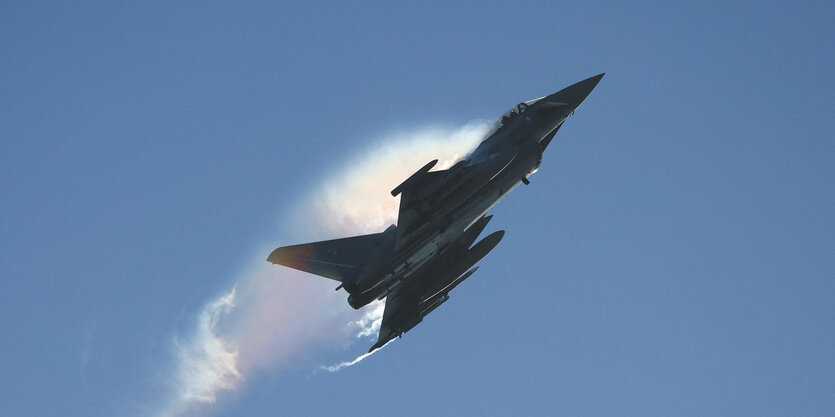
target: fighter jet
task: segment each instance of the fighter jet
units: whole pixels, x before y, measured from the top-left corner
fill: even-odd
[[[572,115],[600,81],[604,74],[599,74],[547,96],[519,103],[498,119],[478,146],[466,157],[448,169],[432,171],[438,160],[432,160],[390,191],[393,197],[401,196],[397,223],[380,233],[281,247],[270,253],[268,261],[335,280],[340,282],[336,290],[344,289],[348,294],[348,304],[357,310],[375,300],[387,299],[377,342],[368,352],[377,349],[416,326],[423,318],[449,299],[449,292],[476,271],[475,264],[495,248],[504,236],[504,231],[496,231],[473,245],[492,217],[486,213],[519,184],[530,184],[529,178],[540,166],[544,151],[567,118]]]

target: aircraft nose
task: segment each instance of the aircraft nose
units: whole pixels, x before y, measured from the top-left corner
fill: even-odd
[[[596,86],[606,73],[602,73],[597,75],[576,83],[557,92],[549,96],[545,97],[544,102],[559,103],[564,106],[566,106],[570,113],[577,109]]]

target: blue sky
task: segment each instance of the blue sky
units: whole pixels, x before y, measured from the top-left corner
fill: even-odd
[[[325,5],[198,2],[135,4],[8,1],[0,14],[0,271],[5,288],[0,293],[0,414],[7,415],[351,415],[502,415],[645,416],[830,415],[835,407],[835,166],[833,5],[823,2],[696,2],[675,4],[586,2]],[[378,179],[384,194],[400,181],[382,163],[423,165],[423,152],[446,152],[462,129],[477,129],[520,101],[539,97],[602,71],[607,76],[550,145],[539,173],[495,208],[489,230],[507,229],[505,239],[449,301],[403,338],[356,365],[331,374],[318,367],[355,358],[374,342],[347,334],[341,295],[317,278],[259,271],[273,246],[334,236],[370,217],[368,205],[342,219],[331,207],[377,201],[357,197],[344,177]],[[248,335],[237,359],[244,373],[210,403],[171,408],[180,392],[181,348],[196,337],[202,313],[234,287],[240,304],[219,323],[221,336]],[[316,199],[335,183],[353,192],[333,195]],[[246,285],[257,277],[281,296]],[[255,339],[262,341],[259,360],[247,355]],[[382,152],[399,143],[409,152]]]

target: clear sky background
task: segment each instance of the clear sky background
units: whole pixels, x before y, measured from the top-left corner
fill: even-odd
[[[458,2],[345,5],[194,2],[134,3],[5,1],[0,12],[0,416],[128,416],[169,414],[230,416],[329,415],[830,416],[835,412],[835,57],[832,2]],[[435,128],[445,132],[489,122],[516,103],[548,94],[602,71],[607,75],[549,146],[541,170],[494,209],[489,230],[507,229],[505,239],[482,263],[478,273],[452,293],[452,299],[402,339],[356,365],[331,374],[317,367],[353,358],[374,343],[372,338],[321,343],[320,310],[262,314],[259,320],[299,320],[316,340],[248,371],[212,404],[172,411],[179,357],[175,341],[188,340],[207,305],[226,293],[275,246],[326,237],[327,231],[290,224],[316,191],[391,138]],[[274,280],[304,280],[344,304],[344,295],[314,276],[274,276]],[[266,335],[269,339],[292,339],[296,333]],[[384,194],[400,181],[385,177]]]

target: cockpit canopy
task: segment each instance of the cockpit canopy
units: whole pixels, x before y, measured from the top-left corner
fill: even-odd
[[[505,113],[495,122],[484,136],[483,141],[490,137],[497,132],[503,127],[513,121],[523,116],[527,115],[528,109],[529,107],[539,101],[544,97],[539,98],[520,103],[509,110]]]

